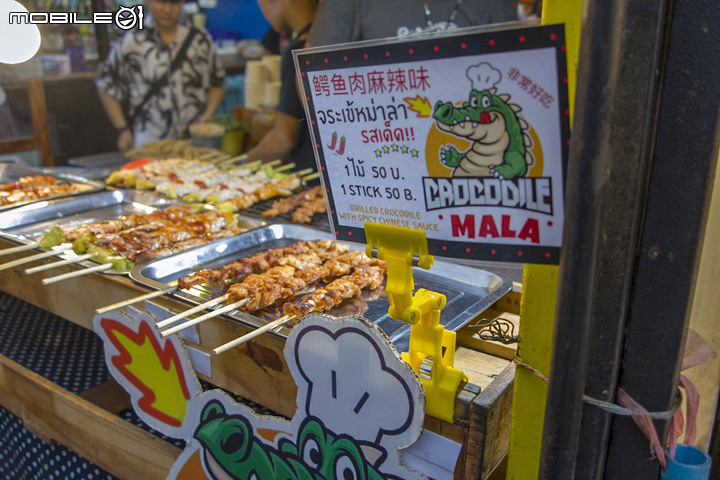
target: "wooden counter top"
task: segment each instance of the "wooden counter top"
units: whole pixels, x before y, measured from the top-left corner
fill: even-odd
[[[509,359],[477,351],[458,344],[455,366],[465,371],[471,380],[458,394],[455,410],[455,422],[450,424],[431,417],[426,417],[425,428],[465,445],[473,445],[472,450],[466,448],[455,478],[485,478],[502,459],[507,451],[514,366]],[[146,293],[151,290],[135,283],[126,276],[96,273],[78,277],[46,286],[41,284],[42,279],[83,268],[71,265],[31,275],[22,273],[30,264],[0,271],[0,290],[51,312],[85,328],[92,329],[92,322],[96,309]],[[260,404],[282,415],[292,416],[295,409],[296,388],[283,356],[284,338],[268,333],[236,348],[211,358],[211,377],[199,376],[215,385]],[[217,317],[196,326],[200,342],[196,344],[185,341],[188,346],[207,353],[213,348],[249,332],[252,328],[227,317]],[[166,294],[150,301],[174,312],[186,310],[190,304]],[[3,262],[30,255],[31,251],[0,258]],[[511,307],[518,303],[505,296],[498,304]],[[0,238],[0,249],[15,245]],[[45,259],[31,265],[49,263],[55,259]]]

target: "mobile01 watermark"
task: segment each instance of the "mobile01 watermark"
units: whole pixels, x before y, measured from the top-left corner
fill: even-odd
[[[91,18],[78,18],[78,14],[74,12],[9,12],[9,24],[103,24],[115,24],[120,30],[130,30],[134,28],[143,29],[143,20],[144,14],[142,5],[138,5],[131,7],[125,7],[120,5],[115,13],[109,12],[94,12]]]

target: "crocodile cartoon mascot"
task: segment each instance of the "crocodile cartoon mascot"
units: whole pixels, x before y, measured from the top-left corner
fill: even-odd
[[[458,107],[451,102],[438,101],[435,106],[433,116],[437,126],[442,131],[472,141],[471,148],[463,153],[451,145],[440,148],[440,159],[447,167],[453,167],[452,176],[493,176],[503,179],[511,179],[526,175],[528,168],[533,162],[533,156],[528,148],[533,144],[527,132],[529,127],[526,121],[518,115],[521,107],[509,103],[510,96],[506,94],[498,95],[495,86],[500,81],[501,73],[486,62],[468,68],[467,75],[473,85],[468,100]]]
[[[194,436],[203,445],[203,461],[209,474],[217,480],[400,480],[397,476],[381,474],[365,461],[361,447],[351,438],[345,435],[336,435],[325,428],[319,418],[307,417],[299,428],[296,443],[283,437],[276,448],[256,436],[249,421],[241,415],[228,415],[219,401],[211,401],[204,408]]]

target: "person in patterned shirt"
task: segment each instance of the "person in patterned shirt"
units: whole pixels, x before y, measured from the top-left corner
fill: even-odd
[[[224,96],[224,69],[215,53],[212,39],[207,32],[179,24],[183,0],[149,0],[148,4],[153,20],[153,26],[127,33],[114,47],[97,74],[95,81],[104,109],[118,132],[117,148],[123,152],[163,138],[183,138],[190,123],[209,121],[220,105]]]

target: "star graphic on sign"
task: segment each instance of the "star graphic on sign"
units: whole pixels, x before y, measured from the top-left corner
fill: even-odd
[[[409,149],[410,148],[406,145],[404,145],[400,147],[403,154],[404,153],[408,153]]]
[[[413,158],[414,157],[418,157],[419,155],[419,151],[416,149],[412,149],[410,152]]]
[[[383,152],[385,153],[389,153],[390,151],[390,147],[386,145],[382,147]]]
[[[395,152],[399,151],[399,146],[397,144],[393,144],[392,147],[391,146],[393,152]]]
[[[378,149],[374,151],[376,152],[375,153],[377,157],[381,157],[382,155],[382,150]]]

